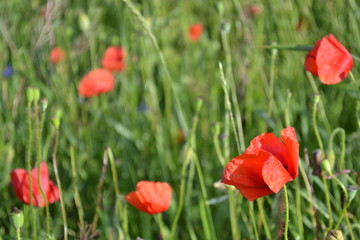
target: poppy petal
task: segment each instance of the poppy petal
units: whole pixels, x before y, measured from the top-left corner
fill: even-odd
[[[261,172],[263,165],[269,156],[269,154],[264,152],[260,152],[256,155],[248,154],[245,153],[230,160],[230,161],[226,166],[224,170],[221,182],[227,184],[236,186],[237,185],[247,186],[252,187],[258,187],[262,188],[267,186],[264,181]]]
[[[146,207],[146,206],[143,201],[140,201],[138,194],[135,192],[131,192],[125,196],[125,198],[129,204],[130,203],[133,206],[141,211],[148,213],[149,213]]]
[[[330,34],[329,36],[323,38],[317,54],[316,60],[317,62],[319,79],[325,84],[335,84],[342,81],[343,79],[347,77],[348,73],[352,68],[354,63],[352,58],[350,54],[342,44],[336,40],[334,36]]]
[[[235,188],[239,190],[239,191],[244,197],[250,201],[252,201],[258,198],[272,194],[273,193],[275,193],[268,188],[270,187],[253,187],[242,185],[238,184],[240,185],[234,185]]]
[[[292,178],[295,179],[298,175],[298,169],[299,149],[299,144],[297,139],[295,130],[294,128],[289,126],[281,131],[280,134],[286,148],[288,157],[287,164],[286,162],[287,169]]]
[[[277,137],[273,136],[275,135],[271,133],[265,133],[261,135],[256,137],[251,141],[250,146],[246,149],[246,153],[257,154],[257,152],[262,151],[266,152],[272,155],[273,155],[280,160],[283,165],[286,166],[287,164],[287,159],[288,157],[286,148],[282,141]]]
[[[280,191],[280,190],[288,181],[292,181],[293,179],[290,175],[288,171],[287,171],[279,160],[273,156],[270,156],[266,161],[263,167],[262,172],[262,173],[264,180],[270,189],[271,190],[276,193]]]

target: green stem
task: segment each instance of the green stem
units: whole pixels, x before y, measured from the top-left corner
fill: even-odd
[[[70,149],[70,155],[71,161],[72,173],[74,188],[74,196],[75,204],[77,208],[78,212],[80,225],[81,229],[84,229],[84,213],[83,209],[79,192],[78,187],[78,181],[76,165],[75,160],[75,155],[73,146],[71,146]]]
[[[260,198],[256,200],[258,209],[259,210],[259,214],[264,228],[265,234],[267,239],[271,239],[272,238],[271,235],[267,220],[263,209],[263,198]]]
[[[322,181],[325,189],[324,190],[325,196],[325,200],[328,211],[329,218],[328,229],[329,230],[333,229],[332,228],[333,222],[333,217],[331,204],[330,200],[329,189],[325,175],[324,171],[323,173],[322,171],[321,178],[322,176]]]
[[[314,132],[318,142],[321,152],[321,156],[323,159],[324,155],[324,149],[322,141],[318,130],[317,123],[317,117],[316,119],[317,114],[317,110],[318,104],[320,101],[320,95],[315,95],[313,110],[312,115],[312,120]],[[325,195],[325,199],[328,211],[329,217],[329,222],[328,229],[331,229],[332,227],[333,221],[331,205],[329,193],[329,189],[327,183],[324,173],[322,173],[322,181],[324,185],[325,189],[324,190]]]
[[[289,209],[288,196],[286,184],[285,184],[283,188],[284,190],[285,209],[285,218],[284,235],[284,240],[288,240],[288,233],[289,217]]]
[[[236,133],[240,142],[240,148],[242,152],[245,151],[244,133],[243,132],[242,120],[238,98],[237,100],[236,85],[234,79],[232,65],[232,57],[228,36],[227,32],[221,31],[222,41],[224,47],[226,58],[227,75],[228,75],[231,81],[231,88],[230,86],[232,101],[234,105],[235,114],[237,122],[238,132]],[[225,82],[225,77],[224,80]]]
[[[289,89],[288,92],[286,100],[285,116],[285,123],[286,127],[289,126],[290,126],[290,102],[292,95],[292,94]]]
[[[93,233],[96,231],[97,225],[98,220],[101,206],[102,194],[102,189],[105,179],[108,163],[107,151],[105,149],[103,156],[103,164],[100,177],[99,182],[96,189],[96,197],[95,208],[95,212],[91,226],[91,232]]]
[[[41,158],[41,146],[42,132],[45,119],[45,111],[42,111],[40,123],[39,122],[38,114],[39,110],[38,102],[36,100],[34,104],[35,110],[35,132],[36,136],[37,152],[36,157],[37,155],[37,166],[38,170],[37,174],[38,180],[38,184],[41,197],[45,200],[46,222],[46,227],[47,235],[50,236],[50,222],[49,205],[47,197],[42,188],[41,183],[40,172]]]
[[[267,117],[270,118],[272,114],[273,108],[275,104],[274,101],[274,90],[275,72],[275,64],[277,53],[277,49],[272,49],[271,61],[270,72],[270,77],[269,90],[269,94],[268,98],[269,100],[269,104],[268,108]]]
[[[324,149],[322,141],[318,130],[317,123],[317,117],[316,119],[317,114],[317,110],[318,104],[320,100],[320,95],[315,95],[314,105],[313,106],[312,119],[314,132],[320,148],[322,156],[323,159],[324,155]]]
[[[347,189],[345,187],[341,181],[335,176],[330,171],[330,176],[335,180],[342,190],[344,194],[344,204],[343,209],[337,223],[335,227],[335,229],[336,231],[339,227],[341,223],[343,217],[345,216],[345,219],[348,226],[349,232],[352,240],[355,240],[351,225],[348,218],[347,210],[348,206],[349,208],[350,202]]]
[[[164,67],[165,72],[166,76],[166,80],[164,83],[164,91],[166,102],[165,108],[168,115],[171,115],[171,92],[173,97],[178,111],[177,112],[180,123],[182,126],[182,130],[183,128],[187,134],[188,130],[188,126],[182,108],[178,95],[172,83],[173,81],[171,76],[166,62],[162,52],[160,48],[156,38],[151,29],[149,25],[131,0],[122,0],[130,9],[140,22],[142,26],[149,36],[153,44],[155,49],[159,56],[161,62]]]
[[[241,151],[242,147],[240,145],[239,137],[238,134],[234,117],[232,110],[231,104],[227,88],[227,83],[224,75],[223,68],[223,67],[220,61],[219,63],[219,67],[222,84],[225,96],[225,102],[227,109],[228,113],[230,114],[230,118],[232,125],[233,130],[235,137],[237,148],[239,153],[243,152]]]
[[[20,230],[21,232],[20,228],[17,228],[16,231],[16,238],[17,240],[21,240],[21,237]]]
[[[340,169],[345,169],[345,150],[346,145],[345,140],[346,142],[346,136],[345,131],[344,129],[339,127],[340,128],[336,128],[332,133],[330,137],[329,144],[329,150],[332,150],[333,148],[333,144],[334,138],[337,133],[340,133],[341,135],[341,152],[340,165]]]
[[[180,218],[183,209],[184,203],[185,184],[186,178],[186,170],[189,163],[193,156],[193,150],[191,146],[194,138],[195,132],[197,128],[199,116],[199,112],[201,108],[202,102],[198,104],[197,103],[197,107],[190,134],[186,147],[185,156],[185,158],[182,166],[181,173],[180,188],[178,206],[177,211],[171,227],[170,238],[170,239],[174,239],[177,227],[177,224]]]
[[[57,184],[58,186],[60,198],[60,202],[62,215],[64,227],[64,240],[67,240],[68,238],[68,230],[66,213],[64,203],[62,192],[61,181],[60,181],[58,169],[57,164],[57,153],[59,142],[59,130],[60,129],[56,128],[55,136],[55,140],[53,153],[52,157],[54,170]]]
[[[254,210],[253,202],[249,202],[249,212],[251,219],[253,227],[253,230],[255,234],[255,239],[258,240],[259,240],[259,237],[256,223],[255,219]]]
[[[117,174],[114,156],[113,157],[113,153],[110,147],[107,148],[107,153],[109,158],[112,175],[114,187],[114,189],[116,196],[116,203],[118,211],[119,216],[125,236],[125,238],[128,238],[128,231],[127,226],[123,223],[125,222],[124,215],[125,217],[122,204],[120,197],[120,189],[119,187]]]
[[[358,87],[358,85],[352,72],[350,71],[349,75],[352,82],[357,95],[356,106],[355,112],[356,116],[356,119],[358,123],[359,129],[360,127],[360,114],[359,116],[360,112],[360,95]]]
[[[37,234],[36,221],[33,203],[33,187],[31,173],[31,163],[32,143],[32,131],[31,112],[31,102],[28,102],[28,112],[27,116],[28,126],[28,144],[27,161],[27,165],[28,179],[30,187],[30,203],[32,222],[32,229],[33,239],[37,240]]]
[[[155,217],[157,222],[159,226],[162,237],[161,239],[166,240],[167,238],[165,231],[163,222],[162,218],[162,214],[160,212],[158,215],[157,213]]]

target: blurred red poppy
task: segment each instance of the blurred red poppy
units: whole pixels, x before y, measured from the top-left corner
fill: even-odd
[[[260,6],[256,5],[252,5],[248,7],[248,11],[249,11],[251,15],[256,16],[261,14],[262,10]]]
[[[106,69],[96,69],[91,71],[82,78],[78,86],[78,94],[83,97],[92,97],[98,95],[102,93],[109,92],[113,88],[115,81],[114,77],[110,71]]]
[[[27,170],[18,168],[20,169],[15,169],[10,172],[11,182],[14,189],[15,193],[19,200],[23,202],[28,205],[30,205],[30,189],[29,178]],[[59,190],[50,179],[49,177],[47,164],[43,161],[40,166],[40,181],[41,187],[43,191],[46,196],[48,203],[53,203],[60,200]],[[45,200],[41,194],[40,189],[38,183],[38,169],[34,168],[31,172],[32,189],[33,201],[33,205],[37,207],[44,207],[46,204]]]
[[[348,73],[352,68],[354,63],[352,58],[350,54],[344,46],[331,34],[317,41],[313,49],[307,54],[306,59],[304,64],[305,70],[309,71],[314,75],[319,77],[320,81],[325,84],[335,84],[340,82],[347,77]]]
[[[136,192],[132,192],[126,195],[125,198],[131,205],[143,212],[150,214],[155,214],[166,211],[170,206],[171,201],[172,197],[172,188],[168,183],[164,182],[141,181],[137,183]]]
[[[122,47],[118,46],[111,46],[107,48],[103,56],[101,64],[102,64],[103,68],[107,69],[111,71],[119,72],[123,70],[125,67],[125,55],[126,55],[125,51]]]
[[[194,24],[193,24],[189,27],[188,34],[190,41],[195,42],[199,41],[200,38],[203,31],[203,25],[200,23],[196,23]]]
[[[51,63],[56,64],[62,61],[66,56],[66,54],[64,50],[58,47],[55,47],[51,50],[50,55],[50,59]]]
[[[294,128],[292,127],[287,127],[280,132],[282,141],[271,133],[265,133],[256,137],[251,141],[250,145],[243,154],[232,159],[230,161],[226,166],[223,173],[221,182],[226,184],[235,186],[246,199],[252,201],[260,197],[279,192],[286,183],[295,179],[298,175],[298,164],[299,146]]]

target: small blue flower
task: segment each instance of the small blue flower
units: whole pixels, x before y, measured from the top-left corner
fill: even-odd
[[[7,77],[11,77],[11,76],[13,73],[13,67],[11,65],[7,65],[4,69],[3,72],[3,76],[7,78]]]

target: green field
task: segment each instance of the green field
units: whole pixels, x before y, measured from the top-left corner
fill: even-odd
[[[341,229],[345,239],[360,239],[360,201],[358,193],[348,206],[343,187],[353,186],[359,189],[360,125],[360,83],[360,3],[355,0],[252,1],[248,0],[145,1],[79,0],[0,0],[0,70],[12,66],[13,74],[0,76],[0,220],[0,239],[16,239],[16,233],[9,217],[13,207],[23,210],[25,221],[21,231],[21,239],[91,239],[91,233],[97,239],[232,239],[283,239],[286,213],[283,191],[249,202],[235,188],[219,184],[226,162],[244,152],[253,138],[263,133],[272,133],[279,138],[280,130],[291,124],[295,129],[299,143],[299,176],[286,184],[289,201],[289,239],[324,239],[329,230]],[[307,51],[289,50],[296,45],[314,46],[317,40],[332,33],[354,57],[354,66],[350,75],[338,84],[326,85],[303,68]],[[48,215],[45,207],[31,207],[18,199],[11,184],[10,173],[15,168],[35,168],[42,160],[47,163],[51,180],[59,187],[55,174],[55,159],[62,191],[62,202],[58,201],[48,206]],[[90,71],[100,67],[104,51],[110,46],[121,46],[126,50],[125,69],[115,75],[115,85],[111,91],[89,98],[78,96],[78,83]],[[168,182],[172,188],[171,208],[161,214],[151,215],[142,212],[127,203],[124,196],[134,190],[140,180]],[[323,171],[322,176],[314,175],[313,151],[318,149],[326,153],[318,159],[334,160],[333,172],[336,178]],[[46,110],[42,111],[42,103],[37,101],[29,103],[26,93],[30,87],[39,88],[40,98],[49,101]],[[189,27],[195,23],[202,23],[203,31],[198,41],[191,41],[188,35]],[[67,56],[57,64],[50,62],[50,50],[55,47],[61,47]],[[58,130],[50,124],[55,115],[61,122]],[[280,45],[279,49],[269,49],[271,45]],[[68,231],[64,235],[64,222]]]

